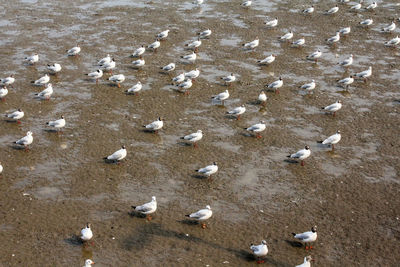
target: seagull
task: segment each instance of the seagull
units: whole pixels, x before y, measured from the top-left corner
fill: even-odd
[[[197,132],[190,134],[180,138],[181,139],[185,140],[189,142],[193,143],[195,149],[196,147],[197,149],[197,142],[201,140],[203,136],[202,130],[198,130]]]
[[[338,5],[335,5],[335,7],[333,7],[326,11],[324,14],[332,14],[337,13],[339,9]]]
[[[372,3],[366,7],[366,10],[372,10],[376,8],[377,7],[377,3],[375,2]]]
[[[5,87],[1,88],[0,89],[0,97],[1,101],[5,101],[5,98],[8,93],[8,89]]]
[[[203,4],[204,1],[202,0],[194,0],[192,3],[195,5],[201,6],[199,5]]]
[[[308,246],[306,245],[310,243],[316,241],[317,237],[317,230],[316,232],[317,227],[315,226],[310,229],[312,230],[307,232],[296,234],[297,233],[292,233],[293,236],[298,240],[303,243],[305,243],[305,246],[306,250],[311,249],[312,249],[312,245]]]
[[[293,32],[291,31],[287,33],[280,37],[278,38],[283,41],[284,39],[284,41],[288,41],[288,40],[292,39],[293,35]]]
[[[3,171],[3,167],[1,163],[0,161],[0,178]]]
[[[245,105],[240,105],[242,106],[237,107],[232,110],[231,110],[226,113],[234,116],[236,116],[237,120],[240,120],[240,115],[244,113],[245,113],[246,110]]]
[[[266,126],[265,121],[260,121],[260,122],[251,126],[247,128],[243,128],[246,130],[251,132],[255,132],[256,134],[256,138],[262,138],[262,135],[261,137],[260,132],[264,131],[266,128]]]
[[[187,44],[185,44],[185,46],[191,49],[194,49],[195,52],[199,51],[198,50],[198,48],[202,43],[200,38],[198,38],[198,40],[192,42]]]
[[[327,39],[326,40],[327,43],[332,44],[333,44],[339,41],[340,39],[340,32],[336,32],[336,35],[331,37]]]
[[[302,264],[294,266],[297,267],[311,267],[311,263],[309,262],[313,261],[312,257],[311,256],[308,256],[304,257],[304,262]]]
[[[31,81],[31,83],[34,83],[32,84],[37,85],[41,86],[46,84],[50,81],[50,77],[46,74],[40,78],[39,79],[35,81]]]
[[[313,80],[309,83],[304,84],[298,88],[303,89],[307,91],[307,92],[311,92],[314,88],[315,90],[316,85],[315,80]]]
[[[368,26],[372,24],[373,23],[373,19],[366,19],[360,22],[360,24],[364,26]]]
[[[138,57],[143,54],[144,54],[146,49],[144,45],[142,45],[142,46],[138,48],[133,52],[132,57]]]
[[[184,82],[181,83],[176,86],[178,86],[180,90],[187,90],[191,88],[193,83],[192,84],[192,80],[188,78],[185,78]],[[187,94],[190,92],[186,91],[185,94]]]
[[[264,91],[261,91],[258,97],[258,101],[264,105],[264,106],[266,105],[267,97]]]
[[[392,23],[387,26],[382,28],[381,31],[384,32],[388,33],[394,31],[396,29],[396,25],[393,19]]]
[[[125,80],[125,76],[122,74],[116,74],[118,75],[114,75],[108,78],[107,80],[108,80],[117,84],[118,88],[122,87],[120,86],[120,82],[121,83]]]
[[[352,75],[348,77],[340,80],[338,80],[338,83],[342,85],[343,87],[347,89],[349,85],[351,85],[354,81],[354,79]]]
[[[204,221],[208,219],[212,216],[212,211],[210,206],[208,204],[205,209],[202,209],[194,213],[188,214],[190,215],[184,215],[187,217],[196,219],[198,221]],[[201,223],[201,227],[204,229],[207,227],[205,223]]]
[[[20,118],[21,120],[24,116],[24,112],[19,107],[19,109],[11,113],[5,115],[6,117],[15,121],[19,124],[21,124]]]
[[[355,76],[359,78],[364,79],[365,83],[367,79],[367,78],[371,76],[372,74],[372,68],[370,65],[368,69],[361,72],[355,74]]]
[[[154,42],[149,45],[148,44],[148,48],[153,49],[154,53],[155,52],[158,50],[156,49],[160,47],[160,44],[159,39],[156,39]]]
[[[162,71],[170,72],[174,70],[175,70],[175,63],[169,63],[169,64],[163,67],[160,67],[160,69],[164,70]]]
[[[340,29],[339,32],[341,34],[344,36],[350,33],[351,31],[351,27],[349,26],[350,27],[345,27]]]
[[[145,127],[148,131],[152,131],[156,133],[158,133],[158,129],[159,131],[163,126],[164,125],[163,120],[160,116],[157,120],[147,125],[143,125],[143,127]]]
[[[103,71],[100,69],[99,69],[95,71],[87,74],[84,74],[91,78],[96,80],[96,84],[98,83],[98,79],[102,77],[103,75]]]
[[[275,55],[272,54],[267,57],[261,60],[258,60],[257,62],[262,65],[266,65],[270,64],[275,61]]]
[[[86,259],[88,260],[85,260],[85,265],[82,267],[89,267],[94,264],[96,263],[94,262],[90,259]]]
[[[48,70],[53,74],[55,74],[61,71],[62,68],[60,64],[56,63],[55,63],[52,65],[48,64],[47,67]]]
[[[385,41],[385,46],[389,46],[393,47],[399,44],[400,44],[400,40],[399,36],[396,36],[396,37],[386,42]]]
[[[85,229],[84,227],[81,231],[81,237],[80,237],[83,242],[86,242],[92,239],[93,235],[93,233],[91,229],[91,224],[89,223],[87,223]]]
[[[57,120],[53,121],[46,122],[46,126],[47,125],[54,128],[58,130],[64,127],[66,123],[65,118],[64,120],[64,116],[61,116],[61,118]]]
[[[0,80],[1,85],[12,85],[15,81],[14,75],[13,74],[8,77],[1,79]]]
[[[338,143],[341,139],[340,129],[333,135],[329,136],[329,137],[322,141],[317,141],[318,143],[322,143],[324,145],[331,145],[332,147],[332,151],[334,151],[334,145]]]
[[[243,44],[244,48],[251,50],[255,49],[259,44],[259,39],[257,35],[256,39],[250,42]]]
[[[339,99],[338,101],[332,104],[325,107],[321,107],[321,109],[326,111],[334,113],[333,114],[334,117],[336,115],[336,111],[340,110],[342,107],[342,103]]]
[[[223,77],[220,78],[225,82],[225,85],[229,84],[229,87],[232,83],[233,82],[237,79],[236,78],[235,76],[232,72],[230,75]]]
[[[170,30],[166,30],[164,31],[163,31],[156,35],[156,39],[157,38],[160,40],[166,39],[168,36]]]
[[[197,36],[198,34],[200,38],[203,39],[208,38],[212,33],[212,31],[210,29],[206,29],[208,30],[205,30],[201,32],[197,33]]]
[[[111,75],[112,74],[112,70],[116,67],[116,62],[114,61],[114,57],[111,61],[111,62],[103,64],[102,66],[101,64],[101,69],[106,71],[110,71]]]
[[[267,244],[265,240],[262,240],[261,244],[260,245],[256,245],[252,244],[250,245],[250,249],[251,249],[255,257],[256,255],[257,259],[257,264],[264,263],[264,260],[260,260],[260,258],[266,256],[268,253],[268,249]]]
[[[297,40],[292,42],[292,45],[296,47],[300,47],[304,45],[305,43],[305,39],[303,38],[301,38]]]
[[[316,51],[309,55],[307,57],[308,60],[312,60],[316,62],[318,61],[318,57],[319,58],[322,56],[322,52],[319,50]]]
[[[195,52],[192,53],[188,55],[181,56],[182,59],[183,57],[183,59],[188,61],[192,63],[194,63],[195,59],[196,61],[197,56]]]
[[[348,66],[352,65],[353,61],[353,55],[352,53],[349,57],[338,63],[340,65],[344,67],[348,67]]]
[[[213,100],[221,101],[223,105],[224,103],[224,101],[229,98],[230,95],[229,94],[228,90],[224,90],[226,91],[220,93],[217,95],[212,97]]]
[[[67,55],[70,56],[75,56],[79,54],[81,50],[80,46],[78,44],[77,46],[72,48],[68,50],[67,51]]]
[[[197,78],[200,74],[200,70],[196,68],[195,70],[192,70],[186,73],[184,73],[185,78],[188,78],[193,80]]]
[[[289,158],[297,158],[301,160],[301,166],[304,166],[304,160],[310,156],[311,155],[311,151],[309,146],[307,144],[304,149],[300,150],[297,152],[293,154],[286,156]]]
[[[275,93],[279,94],[279,88],[283,86],[283,81],[281,77],[280,76],[278,80],[273,82],[268,85],[268,88],[276,90],[275,91]]]
[[[38,98],[42,99],[49,100],[51,96],[53,93],[53,88],[51,83],[47,84],[45,89],[40,92],[35,94]]]
[[[126,91],[127,94],[135,94],[137,95],[142,88],[142,85],[140,81],[137,82],[137,83],[127,90]]]
[[[278,24],[278,18],[275,18],[269,21],[264,22],[264,24],[268,27],[272,28],[277,26]]]
[[[157,209],[157,204],[156,197],[154,196],[152,196],[152,200],[151,201],[140,206],[132,206],[132,207],[135,211],[146,215],[146,219],[149,221],[153,219],[152,218],[151,214],[155,212]]]
[[[183,71],[182,73],[173,78],[172,81],[174,83],[180,83],[184,81],[185,79],[185,75]]]
[[[106,161],[117,162],[119,164],[121,160],[122,160],[126,157],[127,153],[127,151],[125,145],[123,145],[120,149],[116,151],[112,154],[108,156],[103,158]]]
[[[213,179],[210,177],[218,171],[218,167],[216,162],[213,162],[213,164],[197,170],[194,170],[197,172],[203,174],[209,178],[209,179]]]
[[[35,63],[39,61],[39,56],[36,52],[35,54],[28,57],[25,57],[25,59],[28,63],[33,65]]]
[[[107,56],[99,60],[97,64],[100,66],[106,63],[110,63],[112,60],[111,56],[108,54],[107,55]]]
[[[138,60],[132,61],[132,63],[135,68],[139,68],[145,65],[145,61],[142,57],[141,55]]]
[[[242,2],[241,6],[244,7],[250,7],[252,3],[252,1],[248,0],[243,2]]]
[[[314,12],[314,6],[310,6],[312,7],[309,7],[303,10],[302,13],[306,14],[310,14]]]
[[[353,5],[350,9],[351,10],[360,10],[362,6],[361,4],[363,3],[363,0],[360,0],[358,4]]]
[[[14,142],[15,144],[19,145],[23,145],[25,148],[25,150],[29,150],[29,145],[32,144],[33,140],[32,133],[31,131],[28,131],[24,137]]]

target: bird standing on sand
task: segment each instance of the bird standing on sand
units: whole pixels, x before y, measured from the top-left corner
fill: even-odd
[[[65,51],[67,51],[67,55],[70,56],[76,56],[80,53],[81,49],[79,45],[78,43],[78,45],[68,50]]]
[[[312,230],[307,232],[296,234],[297,233],[292,233],[293,237],[299,241],[305,244],[305,248],[306,250],[314,248],[309,244],[316,241],[317,237],[317,228],[318,227],[314,226],[310,229]]]
[[[164,120],[160,117],[159,116],[158,120],[155,121],[147,125],[143,125],[143,127],[144,127],[149,131],[153,131],[154,133],[158,133],[158,130],[162,129],[164,124],[163,121]]]
[[[137,83],[127,90],[126,91],[127,94],[134,94],[138,95],[142,88],[142,84],[139,80]]]
[[[81,237],[80,237],[83,242],[85,243],[92,239],[93,235],[93,233],[91,229],[91,224],[89,223],[87,223],[85,229],[84,227],[81,231]]]
[[[29,150],[29,145],[32,144],[33,140],[32,132],[30,131],[28,131],[24,137],[14,142],[14,143],[18,145],[22,145],[24,146],[26,151]]]
[[[125,146],[124,144],[121,148],[112,154],[108,156],[103,158],[104,160],[113,162],[117,162],[117,164],[119,164],[121,160],[125,158],[127,154],[127,151]]]
[[[225,85],[229,84],[229,87],[235,80],[236,82],[236,78],[234,74],[232,72],[230,75],[223,77],[220,78],[224,81]]]
[[[99,69],[95,71],[87,74],[84,74],[91,78],[96,80],[96,84],[98,84],[98,79],[100,79],[103,75],[103,71],[100,69]]]
[[[85,259],[85,265],[82,267],[92,267],[90,266],[96,263],[91,260],[91,259],[87,259],[86,261]]]
[[[19,109],[11,113],[5,115],[5,117],[6,117],[15,121],[19,124],[21,124],[20,118],[21,120],[24,116],[24,112],[23,110],[19,108]]]
[[[257,264],[264,263],[264,260],[260,259],[268,254],[268,250],[267,243],[265,240],[262,240],[260,245],[256,245],[252,244],[250,245],[250,249],[251,249],[253,254],[257,257]]]
[[[256,133],[256,138],[262,138],[262,135],[261,137],[260,132],[264,131],[266,128],[266,126],[265,121],[260,121],[260,122],[251,126],[247,128],[244,128],[245,130]]]
[[[187,217],[192,218],[198,221],[202,222],[201,225],[202,228],[205,229],[207,227],[205,223],[203,221],[207,220],[208,219],[212,216],[212,211],[210,206],[208,204],[205,209],[202,209],[196,212],[192,213],[188,215],[184,215]]]
[[[5,98],[8,93],[8,89],[5,87],[1,88],[0,89],[0,97],[1,101],[5,101]]]
[[[259,43],[259,39],[257,35],[256,39],[250,42],[246,43],[242,45],[245,49],[254,50],[257,46],[258,48]]]
[[[321,107],[321,109],[329,112],[332,112],[332,115],[335,116],[337,111],[341,109],[342,107],[342,103],[339,99],[338,101],[332,104],[325,107]]]
[[[50,127],[52,127],[58,130],[61,130],[64,126],[65,128],[66,122],[64,116],[61,116],[61,118],[57,120],[53,121],[50,121],[45,124],[49,126]]]
[[[60,64],[56,63],[55,63],[51,65],[49,64],[47,65],[47,69],[51,72],[49,73],[56,74],[61,71],[62,68]]]
[[[294,266],[297,267],[311,267],[311,261],[313,261],[312,257],[311,256],[307,256],[304,258],[304,262],[302,264]]]
[[[181,139],[185,140],[189,142],[193,143],[194,148],[197,148],[197,142],[201,140],[203,136],[202,130],[198,130],[197,132],[190,134],[180,138]]]
[[[217,162],[213,162],[213,164],[200,169],[194,170],[197,172],[203,174],[209,178],[207,179],[212,179],[212,175],[216,173],[218,170]]]
[[[227,114],[229,114],[233,116],[236,116],[236,119],[239,120],[240,120],[240,114],[241,116],[244,112],[245,114],[246,109],[245,105],[241,105],[241,106],[234,108],[233,110],[227,111]]]
[[[340,129],[333,135],[329,136],[329,137],[322,141],[317,141],[318,143],[322,143],[323,145],[327,145],[332,147],[332,151],[334,151],[334,145],[338,143],[341,139]]]
[[[138,57],[143,54],[144,54],[146,49],[144,45],[142,45],[142,46],[138,48],[133,52],[132,57]]]
[[[224,90],[226,91],[222,92],[217,95],[212,97],[212,99],[217,101],[221,101],[222,105],[224,105],[224,101],[229,98],[230,95],[228,90]]]
[[[275,90],[275,93],[278,94],[280,93],[279,90],[283,85],[283,81],[281,77],[280,76],[278,80],[271,83],[267,86],[269,88]]]
[[[32,65],[39,61],[39,56],[36,52],[35,54],[28,57],[25,57],[25,59],[28,63]]]
[[[120,83],[121,83],[125,80],[125,76],[122,74],[116,74],[118,75],[114,75],[108,78],[107,80],[108,80],[117,84],[118,89],[119,88],[121,87]]]
[[[307,144],[304,149],[300,150],[297,152],[293,154],[287,156],[288,158],[292,158],[301,160],[301,166],[304,166],[304,160],[310,156],[311,155],[311,151],[309,146]]]
[[[135,211],[146,215],[146,219],[149,221],[153,219],[152,218],[151,214],[155,212],[157,209],[157,204],[156,197],[154,196],[152,196],[152,200],[149,202],[140,206],[132,206],[132,207]]]
[[[266,105],[267,97],[264,91],[261,91],[258,97],[258,101],[264,106]]]

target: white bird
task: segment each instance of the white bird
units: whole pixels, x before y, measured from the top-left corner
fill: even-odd
[[[266,128],[266,126],[265,121],[260,121],[260,122],[251,126],[247,128],[244,128],[245,130],[256,133],[256,138],[262,138],[262,135],[261,137],[260,132],[264,131]]]
[[[132,63],[135,68],[139,68],[145,65],[145,61],[142,57],[141,55],[138,60],[132,61]]]
[[[366,19],[360,22],[360,24],[364,26],[368,26],[372,24],[373,23],[373,19]]]
[[[114,75],[108,78],[107,80],[108,80],[117,84],[118,88],[122,87],[120,86],[120,82],[121,83],[125,80],[125,76],[122,74],[116,74],[118,75]]]
[[[351,85],[354,81],[354,79],[352,75],[343,79],[338,80],[338,83],[345,87],[347,89],[349,85]]]
[[[163,67],[161,67],[159,68],[165,71],[168,72],[175,70],[175,63],[169,63],[169,64]]]
[[[370,77],[372,74],[372,66],[368,66],[370,67],[368,69],[361,72],[355,74],[356,77],[363,79],[366,81],[368,77]]]
[[[245,105],[241,105],[241,106],[234,108],[233,110],[227,111],[227,115],[228,114],[235,116],[236,116],[237,120],[241,119],[240,118],[240,115],[244,113],[245,113],[246,109]]]
[[[53,121],[46,122],[46,126],[47,125],[56,129],[60,129],[64,127],[66,123],[64,116],[61,116],[61,118],[57,120]]]
[[[36,52],[35,54],[28,57],[25,57],[25,59],[29,64],[33,64],[39,61],[39,56]]]
[[[157,38],[161,40],[167,38],[170,30],[168,29],[166,30],[161,32],[156,35]]]
[[[98,83],[98,79],[102,77],[103,75],[103,71],[100,69],[99,69],[95,71],[87,74],[86,75],[91,78],[96,80],[96,83]]]
[[[24,137],[14,142],[15,144],[22,145],[25,147],[25,150],[29,150],[28,146],[31,144],[32,144],[33,140],[32,132],[30,131],[28,131]]]
[[[350,2],[350,0],[339,0],[339,3],[346,3]]]
[[[333,36],[329,38],[326,39],[326,42],[330,43],[328,44],[333,44],[339,41],[340,39],[340,32],[336,32],[335,36]]]
[[[275,93],[278,93],[279,95],[279,87],[280,89],[283,85],[283,81],[281,77],[279,77],[279,79],[271,83],[267,86],[268,88],[276,90],[275,91]]]
[[[159,38],[158,40],[157,38],[154,42],[149,45],[148,44],[148,48],[152,49],[156,52],[157,50],[160,46]]]
[[[79,54],[81,50],[80,46],[78,44],[77,46],[72,48],[68,50],[67,51],[67,55],[70,56],[75,56]]]
[[[261,103],[263,104],[261,105],[265,105],[267,100],[267,97],[264,91],[261,91],[258,97],[258,101]]]
[[[185,75],[182,71],[182,73],[173,78],[172,81],[174,83],[180,83],[184,81],[185,79]]]
[[[106,63],[110,63],[112,60],[111,56],[108,54],[107,55],[107,56],[99,60],[97,64],[100,66]]]
[[[304,166],[304,160],[310,156],[311,155],[311,151],[309,146],[307,144],[304,149],[300,150],[297,152],[293,154],[286,156],[289,158],[293,158],[302,160],[301,161],[301,166]]]
[[[325,107],[321,107],[321,109],[326,111],[334,113],[333,114],[333,116],[335,116],[337,111],[341,109],[342,107],[342,103],[339,99],[338,101],[332,104]]]
[[[224,90],[226,91],[222,92],[217,95],[212,97],[213,100],[220,101],[221,101],[223,105],[224,103],[224,101],[229,98],[230,95],[229,94],[228,90]]]
[[[287,41],[293,38],[293,32],[291,31],[287,33],[280,37],[279,36],[280,40],[284,40]]]
[[[197,132],[190,134],[180,138],[181,139],[185,140],[189,142],[193,143],[195,149],[197,146],[197,142],[201,140],[203,136],[202,130],[198,130]]]
[[[377,3],[375,2],[372,3],[366,7],[366,10],[372,10],[376,8],[377,7]]]
[[[0,99],[3,101],[5,101],[5,98],[8,93],[8,89],[5,87],[1,88],[0,89]]]
[[[264,64],[266,65],[270,64],[275,61],[275,56],[272,54],[267,57],[261,60],[256,61],[260,64]]]
[[[242,2],[241,6],[244,7],[250,7],[252,3],[252,1],[248,0],[243,2]]]
[[[149,222],[152,218],[150,214],[154,213],[157,209],[157,201],[155,196],[152,196],[152,200],[151,201],[140,206],[132,206],[132,207],[135,211],[146,215],[147,220],[149,220]]]
[[[308,256],[304,257],[304,262],[302,264],[294,266],[297,267],[311,267],[311,263],[309,263],[313,260],[311,256]]]
[[[360,0],[360,2],[352,6],[351,6],[350,10],[360,10],[362,7],[363,0]]]
[[[257,263],[263,263],[264,261],[265,260],[260,260],[260,258],[265,256],[269,253],[268,252],[267,242],[264,240],[263,239],[260,245],[256,245],[252,244],[250,245],[250,249],[251,249],[253,254],[257,257]]]
[[[61,71],[62,68],[60,64],[56,63],[55,63],[52,65],[49,64],[48,63],[47,68],[51,73],[55,74]]]
[[[400,44],[400,40],[399,36],[396,36],[396,37],[386,42],[385,41],[385,46],[389,46],[393,47],[399,44]]]
[[[24,113],[22,109],[19,109],[11,113],[5,115],[6,117],[15,121],[19,124],[21,123],[20,120],[21,119],[24,117]]]
[[[312,60],[316,62],[318,61],[318,57],[319,58],[322,56],[322,52],[319,50],[316,51],[309,55],[307,57],[308,60]]]
[[[186,73],[184,73],[185,78],[188,78],[193,80],[197,78],[200,74],[200,70],[197,68],[194,70],[192,70]]]
[[[349,26],[350,27],[345,27],[340,29],[339,32],[340,34],[345,35],[349,34],[351,31],[351,27]]]
[[[164,120],[160,117],[159,116],[158,120],[155,121],[147,125],[143,125],[146,129],[150,131],[154,131],[156,134],[158,131],[158,130],[162,129],[164,124],[163,121]]]
[[[125,145],[123,145],[120,149],[116,151],[112,154],[108,156],[103,158],[103,159],[107,161],[118,162],[118,163],[122,160],[127,156],[127,151]]]
[[[132,57],[138,57],[143,54],[144,54],[146,49],[144,45],[142,45],[142,46],[138,48],[133,52]]]
[[[274,19],[264,22],[264,24],[268,27],[272,28],[277,26],[278,24],[278,18],[274,18]]]
[[[50,77],[46,74],[40,78],[39,79],[35,81],[31,81],[32,84],[33,82],[33,84],[41,86],[46,84],[50,81]]]
[[[40,92],[35,94],[38,98],[42,99],[49,100],[52,95],[54,91],[53,90],[52,84],[50,83],[49,82],[46,86],[46,88]]]
[[[256,39],[250,42],[243,44],[243,46],[247,49],[251,50],[255,48],[259,45],[259,39],[257,35]]]
[[[209,219],[212,215],[212,211],[210,206],[208,204],[205,209],[202,209],[194,213],[189,214],[184,216],[195,219],[198,221],[205,221],[205,220]],[[206,228],[206,224],[203,222],[201,223],[201,227],[204,229]]]
[[[216,162],[213,162],[213,164],[197,170],[194,170],[197,172],[203,174],[209,178],[211,179],[211,176],[217,172],[218,171],[218,167]]]
[[[110,71],[112,75],[112,71],[116,66],[116,62],[114,61],[114,57],[111,61],[112,62],[106,63],[105,62],[102,66],[101,64],[101,69],[106,71]]]
[[[349,57],[338,63],[340,65],[344,67],[347,67],[353,64],[353,57],[352,53]]]
[[[310,6],[312,7],[309,7],[303,10],[302,13],[306,14],[310,14],[314,12],[314,6]]]
[[[193,83],[192,84],[192,80],[188,78],[185,78],[184,82],[181,83],[176,86],[178,86],[180,90],[187,90],[191,88]],[[186,91],[185,94],[187,94],[190,92]]]
[[[194,49],[194,51],[198,51],[198,47],[202,44],[202,42],[200,38],[198,38],[198,40],[192,42],[187,44],[185,44],[185,46],[191,49]]]
[[[301,38],[297,40],[292,42],[292,45],[296,47],[300,47],[304,45],[305,43],[305,39],[303,38]]]
[[[339,9],[338,5],[336,5],[336,6],[331,8],[324,13],[326,14],[332,14],[337,13]]]
[[[203,4],[204,1],[202,0],[194,0],[192,3],[195,5],[201,6],[199,5]]]
[[[141,91],[142,87],[142,83],[139,81],[137,83],[127,90],[126,91],[127,94],[137,94]]]
[[[85,265],[82,267],[89,267],[95,263],[95,261],[94,263],[91,259],[87,259],[86,261],[85,259]]]
[[[91,224],[89,223],[87,223],[85,229],[84,227],[81,231],[81,237],[80,237],[83,242],[86,242],[92,239],[93,235],[93,233],[91,229]]]
[[[196,61],[197,56],[195,52],[192,53],[188,55],[181,56],[182,59],[183,57],[183,59],[188,61],[192,63],[194,63],[195,59]]]
[[[3,171],[3,167],[0,161],[0,175],[1,175]]]
[[[332,151],[334,151],[334,145],[338,143],[341,139],[340,129],[333,135],[329,136],[329,137],[322,141],[318,141],[318,143],[322,143],[324,145],[332,146]]]
[[[15,81],[14,75],[13,74],[8,77],[4,78],[0,80],[2,86],[3,85],[12,85]]]
[[[381,31],[384,32],[388,33],[394,31],[396,29],[396,25],[393,19],[392,23],[387,26],[382,28]]]
[[[200,38],[204,39],[208,37],[212,34],[212,31],[210,29],[206,29],[208,30],[205,30],[201,32],[197,33],[197,36],[198,34]]]
[[[223,77],[220,78],[224,81],[225,85],[228,84],[229,84],[229,87],[232,83],[233,82],[237,79],[236,78],[235,76],[232,72],[230,75]]]
[[[303,89],[309,92],[313,90],[314,88],[315,90],[316,85],[315,80],[313,80],[309,83],[307,83],[300,86],[300,89]]]
[[[311,242],[315,242],[317,238],[317,228],[318,227],[314,226],[310,229],[312,230],[307,232],[296,234],[297,233],[292,233],[292,234],[294,237],[295,238],[306,245],[306,249],[312,249],[312,248],[311,244],[308,248],[307,244],[310,244]]]

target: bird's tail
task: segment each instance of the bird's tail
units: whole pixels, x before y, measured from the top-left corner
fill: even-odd
[[[321,107],[322,110],[326,109],[324,108],[326,107]]]
[[[46,125],[49,125],[49,122],[46,122]]]
[[[31,83],[35,83],[35,81],[31,81]]]
[[[180,137],[180,139],[184,139],[184,137]]]
[[[292,157],[290,156],[292,155],[287,155],[288,158]]]
[[[190,217],[190,215],[185,215],[185,217]]]
[[[194,170],[197,172],[200,170],[198,169]]]
[[[258,60],[257,63],[261,63],[261,60]]]
[[[321,140],[319,141],[316,142],[318,143],[323,143],[323,141]]]
[[[293,236],[296,236],[296,233],[292,233]]]
[[[84,74],[88,76],[90,74]]]
[[[184,58],[184,56],[181,56],[181,58]]]
[[[136,206],[130,206],[134,209],[136,209]]]
[[[190,44],[185,44],[185,46],[188,46]]]

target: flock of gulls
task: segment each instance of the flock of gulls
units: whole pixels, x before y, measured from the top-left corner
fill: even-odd
[[[108,55],[98,61],[98,69],[86,74],[90,78],[97,83],[107,72],[111,75],[106,79],[120,87],[125,80],[125,75],[112,73],[116,68],[116,62],[112,56]],[[47,65],[48,73],[31,83],[39,87],[44,87],[41,91],[35,94],[38,99],[49,100],[54,92],[50,77],[62,71],[62,66],[58,63]],[[133,68],[142,68],[146,63],[143,55],[149,50],[155,52],[160,48],[162,41],[168,38],[169,30],[165,30],[157,34],[153,43],[139,47],[133,52],[132,57],[137,58],[132,62]],[[181,72],[170,80],[178,91],[188,94],[193,83],[200,74],[200,69],[196,68],[188,72]],[[186,47],[193,52],[181,56],[182,60],[192,63],[196,61],[198,51],[202,45],[212,34],[210,28],[198,33],[197,40],[187,43]],[[335,5],[327,11],[319,11],[328,16],[347,9],[352,12],[369,11],[378,7],[376,2],[365,4],[361,1],[349,7],[346,5]],[[347,90],[352,83],[358,80],[366,81],[372,74],[372,66],[359,72],[337,81],[339,86]],[[317,227],[313,226],[310,231],[299,233],[293,233],[294,239],[304,243],[306,250],[313,249],[311,243],[317,241]],[[265,89],[261,90],[258,99],[260,105],[266,105],[268,98],[266,92],[272,91],[279,94],[284,82],[280,76],[276,81],[267,84]],[[213,213],[209,204],[204,208],[185,216],[200,222],[203,229],[207,227],[205,221],[211,218]],[[156,212],[157,208],[156,196],[152,196],[151,201],[142,205],[132,207],[134,211],[145,215],[148,220],[152,219],[151,215]],[[263,239],[259,245],[251,244],[250,249],[257,259],[258,264],[264,262],[263,258],[268,254],[267,242]],[[347,26],[338,30],[334,35],[326,39],[326,45],[336,45],[344,37],[351,33],[351,27]],[[123,145],[119,150],[103,158],[106,162],[119,164],[127,155],[127,148]],[[14,74],[1,80],[0,99],[4,101],[15,81]],[[292,47],[303,47],[307,41],[303,38],[291,41],[295,34],[290,31],[277,38],[282,42],[289,42]],[[304,160],[311,156],[310,146],[305,145],[303,149],[287,156],[292,159],[298,159],[303,167]],[[266,121],[261,121],[244,129],[253,134],[255,138],[262,138],[261,134],[266,128]],[[28,130],[25,136],[15,141],[15,145],[22,146],[27,152],[34,139],[32,131]],[[204,135],[201,129],[182,137],[184,141],[192,143],[195,148]],[[211,179],[218,171],[218,163],[214,163],[195,171]],[[66,121],[63,115],[57,120],[46,122],[46,126],[51,128],[59,134],[66,125]],[[147,131],[156,133],[164,127],[164,120],[160,117],[156,120],[142,127]],[[334,134],[318,142],[332,148],[341,140],[340,129]],[[24,111],[19,108],[14,111],[5,115],[6,120],[14,121],[19,124],[24,117]],[[335,116],[342,107],[342,102],[339,100],[322,108],[322,110]],[[86,227],[81,230],[81,239],[85,244],[94,238],[90,223],[87,223]],[[246,111],[246,105],[242,105],[226,112],[238,120]],[[222,105],[230,96],[228,89],[210,98],[214,101],[218,101]],[[303,84],[299,88],[309,93],[315,89],[318,82],[312,78],[308,83]],[[253,41],[243,44],[243,50],[255,50],[259,45],[260,40],[257,36]],[[352,53],[337,64],[346,69],[352,66],[354,57]],[[139,80],[135,85],[126,90],[126,94],[138,95],[142,88],[142,84]],[[228,88],[237,80],[235,73],[220,78]],[[316,50],[305,58],[317,64],[322,55],[321,50]],[[275,61],[276,55],[272,54],[256,62],[261,65],[269,65]],[[66,51],[67,56],[79,56],[82,48],[78,45]],[[380,30],[383,33],[392,33],[396,28],[396,21],[395,20]],[[384,46],[399,47],[400,38],[397,36],[384,43]],[[310,6],[301,11],[306,16],[310,16],[315,12],[319,12],[317,6]],[[159,68],[164,72],[172,74],[176,66],[173,62]],[[33,65],[39,63],[39,55],[35,54],[25,58],[26,62]],[[268,29],[279,26],[278,18],[274,18],[264,23]],[[311,267],[312,256],[305,256],[303,263],[296,267]],[[370,18],[359,22],[363,26],[368,27],[373,24],[374,20]],[[252,1],[245,1],[240,5],[244,8],[251,8]],[[198,7],[203,4],[203,0],[197,0],[192,3]],[[85,266],[90,266],[95,263],[88,258],[85,262]],[[339,0],[340,4],[349,2],[349,0]],[[4,171],[0,161],[0,175]]]

